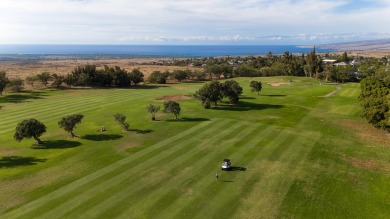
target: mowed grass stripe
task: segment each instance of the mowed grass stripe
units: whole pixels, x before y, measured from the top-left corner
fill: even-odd
[[[263,131],[257,131],[261,128],[258,125],[252,124],[249,128],[235,135],[229,136],[230,138],[223,139],[220,144],[214,145],[213,147],[222,147],[220,148],[214,148],[214,153],[210,153],[194,164],[192,164],[192,167],[188,172],[187,178],[186,182],[178,181],[182,183],[175,186],[187,187],[193,189],[198,194],[208,194],[202,192],[203,185],[204,186],[215,182],[215,168],[220,168],[221,160],[225,157],[231,157],[232,153],[232,148],[235,148],[239,145],[238,151],[244,149],[249,145],[250,145],[255,141],[245,142],[245,139],[253,139],[254,135],[258,135],[261,133],[271,133],[275,128],[274,126],[270,126],[265,129],[261,129]],[[162,194],[155,191],[152,195],[157,194],[162,197],[158,200],[150,200],[146,203],[154,203],[147,208],[147,206],[143,205],[145,209],[144,212],[148,212],[146,217],[151,217],[158,216],[158,214],[169,214],[165,217],[175,217],[171,213],[187,206],[189,204],[183,201],[181,195],[177,191],[175,187],[172,187],[171,190],[166,191],[162,190]],[[223,144],[235,138],[237,142],[232,142],[228,145]],[[197,185],[201,185],[199,189],[195,189]],[[181,206],[184,202],[186,206]],[[240,136],[239,139],[235,137]],[[188,197],[189,200],[192,197]]]
[[[199,195],[191,197],[190,199],[186,200],[185,204],[182,208],[174,209],[166,216],[178,218],[180,215],[184,215],[190,212],[199,211],[203,209],[207,211],[211,210],[209,205],[214,204],[214,209],[220,205],[220,201],[213,198],[217,196],[222,192],[228,187],[232,187],[235,183],[238,187],[242,182],[239,178],[237,179],[228,172],[221,177],[222,182],[218,183],[211,181],[206,178],[201,179],[198,183],[193,186],[197,189]],[[244,146],[241,151],[230,152],[229,157],[235,158],[237,155],[237,160],[241,165],[246,163],[245,159],[249,159],[249,162],[246,164],[249,169],[251,167],[247,164],[258,154],[263,152],[264,148],[271,147],[273,148],[279,145],[283,144],[284,139],[281,137],[286,135],[290,135],[290,132],[286,133],[286,130],[283,130],[276,135],[271,143],[265,144],[268,140],[268,136],[272,138],[275,128],[270,130],[267,130],[265,138],[262,138],[262,134],[258,135],[248,142]],[[232,185],[228,185],[224,187],[222,178],[226,179],[226,178],[230,181],[234,181]],[[243,154],[244,160],[238,158]],[[257,154],[253,152],[258,147]],[[208,194],[207,197],[201,194]],[[252,158],[248,158],[250,157],[248,154],[252,155]],[[244,174],[248,174],[246,170]],[[237,178],[238,174],[235,174]]]
[[[82,110],[87,107],[91,108],[91,106],[103,106],[110,105],[126,101],[133,100],[139,98],[146,97],[148,96],[142,95],[144,96],[130,97],[132,98],[126,97],[115,99],[114,98],[109,101],[105,102],[101,100],[102,101],[96,101],[92,99],[87,100],[83,101],[78,101],[74,102],[70,101],[60,105],[53,103],[49,106],[45,107],[46,106],[39,106],[37,107],[41,110],[35,110],[31,109],[24,111],[13,110],[14,113],[6,113],[2,116],[6,117],[0,122],[0,124],[6,124],[14,120],[20,120],[20,118],[26,115],[30,116],[32,112],[36,116],[52,114],[53,112],[64,111],[69,111],[72,109]],[[15,115],[10,115],[13,114]]]
[[[351,88],[353,87],[345,88],[345,86],[341,92],[340,91],[340,96],[347,97],[357,97],[360,93],[360,89],[358,88]]]
[[[12,108],[12,111],[5,111],[9,116],[13,116],[16,114],[26,112],[32,112],[30,111],[39,112],[37,110],[49,108],[63,107],[67,107],[74,103],[79,103],[91,101],[103,102],[107,101],[108,102],[114,99],[120,99],[133,98],[145,96],[150,96],[153,94],[135,93],[120,93],[114,92],[116,93],[109,93],[101,95],[93,95],[85,94],[85,96],[75,98],[75,97],[68,98],[54,99],[35,100],[29,104],[28,108],[22,106],[26,105],[22,103],[19,105],[17,104],[13,106],[21,106],[19,107]],[[9,105],[12,106],[14,105]]]
[[[29,115],[32,113],[37,116],[42,115],[49,115],[55,112],[61,111],[63,110],[70,111],[70,109],[76,109],[79,111],[83,111],[85,107],[89,106],[90,109],[92,105],[93,106],[105,106],[136,99],[141,98],[148,97],[148,95],[143,95],[139,96],[129,97],[114,98],[115,96],[110,100],[105,102],[104,100],[100,99],[90,99],[81,101],[77,101],[73,102],[71,100],[62,104],[51,103],[50,106],[46,106],[40,105],[36,107],[40,110],[34,110],[33,108],[29,108],[29,110],[21,111],[15,110],[11,111],[14,113],[4,113],[5,118],[0,122],[0,124],[6,124],[14,120],[18,120],[25,115]]]
[[[81,215],[78,215],[84,218],[92,218],[101,217],[99,218],[113,217],[113,214],[117,214],[129,208],[133,209],[138,207],[133,205],[139,203],[143,203],[143,199],[151,194],[155,195],[155,189],[161,188],[163,184],[172,186],[172,180],[175,178],[172,172],[179,168],[183,168],[182,164],[188,162],[188,160],[193,160],[194,155],[193,151],[198,151],[197,144],[213,144],[214,141],[221,139],[221,137],[227,133],[221,132],[220,133],[209,138],[205,138],[200,135],[194,136],[195,141],[191,141],[191,144],[186,144],[183,148],[188,151],[184,152],[174,153],[174,156],[163,159],[151,169],[152,171],[145,178],[141,178],[142,181],[138,181],[134,184],[130,182],[130,185],[126,184],[124,188],[119,186],[114,190],[105,192],[100,198],[103,199],[109,196],[109,198],[92,206],[88,203],[91,208],[87,212],[80,211]],[[231,131],[241,128],[245,123],[240,121],[231,127]],[[121,207],[120,203],[131,203],[130,206]],[[206,132],[216,132],[211,130],[206,130]],[[137,200],[134,203],[129,200]],[[222,127],[219,127],[214,130],[218,130]],[[69,215],[73,217],[77,215]],[[144,194],[146,190],[148,193]]]
[[[123,102],[131,100],[133,100],[128,98],[124,100],[111,101],[106,104],[103,105],[98,103],[92,103],[88,104],[87,102],[78,104],[71,104],[71,107],[66,108],[62,108],[65,110],[53,109],[44,112],[43,111],[41,115],[37,114],[33,114],[36,116],[33,116],[39,120],[43,120],[50,119],[54,117],[58,117],[60,119],[61,117],[66,115],[73,111],[73,112],[77,112],[79,113],[92,110],[98,108],[106,107],[112,105]],[[3,128],[0,132],[0,134],[11,131],[16,127],[17,122],[19,122],[24,118],[26,119],[32,117],[26,113],[27,114],[20,114],[18,120],[13,122],[12,121],[8,121],[8,123],[3,125],[2,124]]]
[[[20,108],[13,108],[11,112],[6,111],[9,116],[12,116],[16,114],[25,112],[29,112],[33,111],[36,112],[36,110],[54,107],[61,106],[61,107],[65,106],[69,106],[69,103],[75,103],[88,101],[95,100],[106,100],[104,99],[110,100],[117,97],[131,97],[140,95],[140,93],[137,94],[133,93],[128,93],[120,92],[122,93],[114,92],[110,93],[106,92],[106,93],[102,95],[100,94],[95,94],[91,93],[85,94],[83,96],[75,98],[75,96],[67,97],[64,98],[62,95],[60,99],[59,100],[57,96],[51,96],[50,98],[38,100],[34,100],[33,102],[29,103],[28,102],[29,106],[28,108],[24,107]],[[20,106],[24,106],[25,103],[20,103],[21,105]],[[13,106],[18,106],[18,105],[19,104],[15,105]],[[146,94],[141,94],[144,95]]]
[[[223,188],[229,192],[220,192],[222,190],[212,189],[209,201],[209,205],[205,205],[201,207],[202,210],[199,215],[212,213],[216,215],[208,215],[211,217],[231,216],[239,206],[237,203],[237,197],[241,197],[245,194],[239,194],[243,191],[251,191],[251,185],[256,182],[252,179],[247,181],[248,175],[252,177],[251,171],[253,173],[259,167],[254,164],[259,161],[261,156],[269,158],[269,155],[284,153],[286,153],[286,143],[294,140],[297,135],[290,130],[285,129],[280,131],[278,135],[274,136],[270,139],[262,139],[258,142],[254,144],[258,145],[238,154],[234,159],[241,160],[240,164],[247,167],[247,171],[241,174],[229,175],[229,179],[237,183],[239,185],[229,185]],[[281,150],[282,147],[285,150]],[[217,187],[221,187],[218,184]]]
[[[264,164],[259,166],[259,173],[250,175],[252,176],[246,181],[250,182],[254,182],[248,191],[243,191],[243,193],[239,194],[241,198],[240,208],[234,215],[235,218],[247,218],[254,217],[257,215],[268,215],[271,217],[276,217],[283,200],[289,189],[292,183],[299,173],[301,167],[309,153],[320,137],[320,134],[315,132],[305,132],[304,135],[302,133],[293,141],[286,145],[287,149],[279,158],[279,160],[273,161],[267,160],[265,155],[259,164]],[[271,149],[268,154],[272,153]],[[252,203],[258,203],[255,205]]]
[[[118,168],[128,163],[137,158],[144,156],[169,144],[175,141],[179,140],[188,136],[200,129],[204,128],[208,126],[213,126],[213,123],[218,123],[224,120],[218,119],[214,119],[216,120],[203,122],[172,137],[162,141],[156,144],[138,152],[129,157],[125,158],[97,171],[75,181],[59,189],[52,192],[45,196],[26,204],[3,215],[4,218],[14,217],[13,218],[19,217],[31,211],[32,210],[43,206],[47,203],[60,197],[65,194],[70,192],[76,188],[89,183],[94,180],[105,175]]]
[[[216,155],[203,147],[203,145],[209,145],[212,147],[223,144],[226,141],[235,138],[236,136],[240,136],[244,137],[255,129],[261,126],[260,124],[253,126],[250,125],[243,129],[238,125],[236,125],[228,128],[229,132],[221,132],[209,139],[199,139],[197,150],[204,152],[196,156],[182,156],[185,163],[175,163],[169,166],[170,167],[164,169],[173,175],[168,181],[164,181],[162,185],[169,185],[173,190],[167,190],[166,186],[161,186],[153,190],[153,188],[148,188],[148,194],[138,194],[138,196],[130,195],[128,202],[132,200],[138,200],[129,208],[125,208],[118,206],[113,209],[111,209],[107,212],[116,212],[115,216],[120,218],[133,217],[143,217],[145,212],[151,212],[150,209],[160,209],[157,211],[161,213],[167,205],[170,205],[170,201],[165,201],[165,199],[170,198],[172,191],[176,189],[183,183],[183,180],[191,180],[193,175],[197,175],[204,171],[203,165],[208,161],[213,159],[209,158]],[[109,213],[101,215],[101,218],[107,217]],[[122,211],[124,212],[118,216],[117,213],[119,213]],[[156,196],[161,198],[156,200]],[[157,207],[153,206],[157,205]]]
[[[165,216],[170,218],[177,217],[181,217],[187,214],[188,211],[193,210],[197,212],[197,215],[204,216],[206,215],[201,212],[206,209],[213,208],[215,211],[215,206],[218,206],[221,201],[217,200],[213,203],[213,197],[218,194],[224,191],[230,194],[231,189],[226,189],[227,186],[240,187],[240,182],[236,179],[238,178],[231,174],[240,175],[244,173],[236,172],[232,172],[220,172],[220,182],[216,183],[214,179],[206,183],[209,184],[196,194],[200,194],[200,195],[187,198],[183,200],[177,200],[171,208],[174,209],[166,209],[167,215]],[[269,138],[274,138],[275,132],[278,128],[275,126],[269,126],[265,129],[261,130],[261,132],[254,132],[255,135],[251,134],[245,141],[245,139],[240,142],[240,147],[239,151],[231,153],[230,151],[224,154],[229,157],[232,158],[233,166],[247,167],[247,163],[248,163],[254,158],[249,158],[249,159],[242,154],[249,153],[253,154],[252,150],[259,147],[262,148],[264,144],[266,144]],[[207,197],[202,196],[205,191],[207,195],[208,193]],[[234,196],[232,200],[236,200],[236,196]],[[232,208],[235,206],[228,206],[228,208]],[[220,215],[216,215],[216,218],[220,217]],[[206,216],[210,218],[212,216],[208,215]],[[202,182],[198,182],[198,184],[202,184]],[[207,179],[202,181],[208,181]],[[198,185],[193,185],[194,187]],[[224,182],[227,181],[227,184]],[[203,199],[207,198],[207,200]]]
[[[174,160],[174,157],[179,157],[179,155],[175,149],[178,148],[180,153],[184,153],[183,147],[189,150],[186,146],[197,139],[196,136],[190,138],[177,144],[173,147],[168,148],[152,158],[147,160],[141,161],[134,167],[121,168],[121,173],[109,178],[105,176],[100,177],[103,181],[97,184],[95,180],[87,184],[84,188],[77,192],[72,192],[72,194],[61,198],[62,199],[55,200],[56,205],[52,207],[50,206],[45,206],[41,209],[43,214],[36,214],[35,211],[33,216],[38,216],[42,218],[47,218],[60,217],[68,212],[72,211],[75,208],[82,205],[89,200],[93,200],[97,194],[101,193],[126,181],[130,181],[124,185],[130,186],[131,182],[141,177],[139,174],[146,170],[156,166],[163,165],[162,160],[167,157]],[[213,132],[233,122],[229,120],[226,120],[203,131],[200,136]],[[174,156],[169,157],[174,153]],[[106,197],[110,196],[108,193]]]

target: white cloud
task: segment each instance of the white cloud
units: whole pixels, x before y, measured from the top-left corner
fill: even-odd
[[[344,39],[340,33],[350,32],[356,35],[353,39],[361,37],[370,38],[370,34],[365,36],[364,33],[390,33],[390,15],[390,3],[385,0],[376,1],[380,7],[358,8],[363,0],[282,0],[278,1],[264,0],[116,0],[0,0],[0,27],[2,31],[0,35],[0,43],[132,43],[153,42],[157,43],[178,42],[217,42],[240,41],[261,43],[262,36],[275,36],[273,41],[319,41]],[[278,35],[286,35],[292,37],[282,37]],[[349,6],[348,10],[342,8]]]

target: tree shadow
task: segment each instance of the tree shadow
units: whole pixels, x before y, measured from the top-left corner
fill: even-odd
[[[61,149],[72,148],[77,147],[81,145],[81,143],[76,141],[60,140],[54,140],[50,141],[43,141],[45,142],[41,145],[35,145],[30,148],[37,149]]]
[[[176,120],[177,119],[171,119],[165,121],[172,122],[197,122],[210,121],[210,119],[206,118],[194,118],[182,117],[184,118],[180,118]]]
[[[138,134],[146,134],[151,133],[154,131],[150,129],[143,130],[137,129],[131,129],[128,131],[134,131]]]
[[[89,134],[91,135],[86,135],[81,138],[84,139],[94,141],[102,141],[115,140],[119,139],[123,137],[122,135],[108,134],[99,134],[93,135]]]
[[[220,182],[230,183],[235,181],[229,180],[220,180]]]
[[[6,95],[1,98],[0,99],[0,103],[20,103],[25,102],[28,100],[43,99],[42,97],[43,95],[39,93],[37,93],[31,92],[33,93],[21,94],[12,94]]]
[[[122,89],[136,89],[143,90],[156,89],[164,87],[168,87],[166,86],[154,84],[149,84],[147,85],[134,85],[127,87],[119,88]]]
[[[33,157],[12,156],[11,156],[5,156],[7,157],[2,157],[0,160],[0,168],[10,168],[20,166],[26,166],[35,165],[39,162],[44,162],[48,159],[41,159]]]
[[[279,109],[284,107],[283,105],[265,104],[252,103],[250,102],[240,101],[237,105],[221,104],[217,106],[212,108],[212,109],[216,110],[235,111],[247,111],[254,110],[273,109]]]
[[[246,168],[245,167],[231,166],[232,167],[228,170],[231,171],[246,171]]]
[[[284,97],[288,95],[271,94],[269,95],[259,95],[262,96],[275,97]]]
[[[240,99],[257,99],[253,97],[241,96],[240,96]]]

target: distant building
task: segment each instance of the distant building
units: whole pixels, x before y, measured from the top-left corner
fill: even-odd
[[[345,62],[340,62],[338,63],[333,63],[333,66],[344,66],[351,65],[349,63]]]
[[[325,59],[321,61],[325,64],[333,64],[337,62],[337,60]]]

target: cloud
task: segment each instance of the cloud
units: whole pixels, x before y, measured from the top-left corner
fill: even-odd
[[[279,1],[261,0],[128,0],[0,0],[0,27],[2,31],[0,38],[0,43],[102,43],[171,42],[254,42],[258,43],[272,41],[315,41],[344,39],[345,32],[355,34],[357,38],[377,37],[381,33],[390,32],[390,15],[390,3],[385,0],[374,1],[362,0],[283,0]],[[263,36],[275,36],[271,40]],[[374,36],[366,33],[379,33]]]

